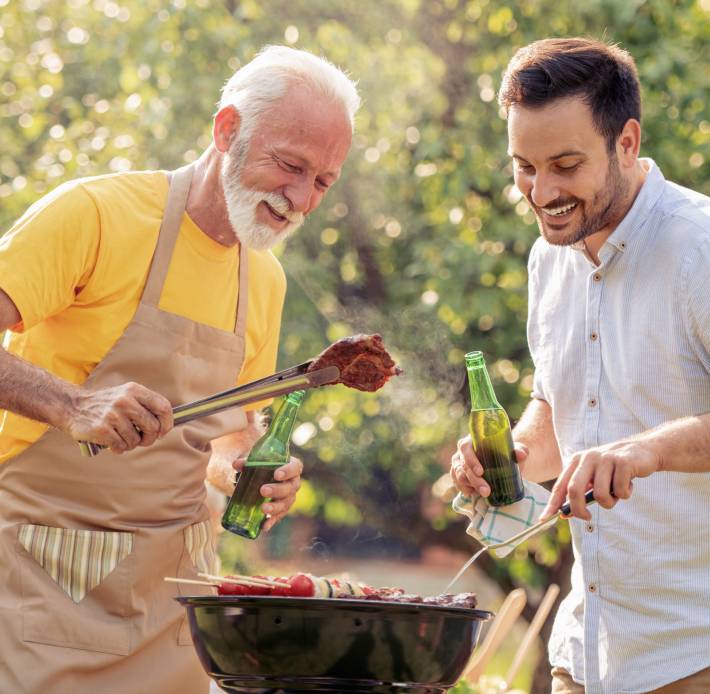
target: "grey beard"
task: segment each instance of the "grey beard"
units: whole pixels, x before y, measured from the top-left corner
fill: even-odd
[[[279,241],[283,241],[301,226],[304,220],[304,214],[290,211],[290,204],[282,195],[248,189],[240,183],[241,175],[248,152],[249,141],[237,140],[230,148],[222,163],[220,175],[230,225],[238,239],[245,247],[256,250],[267,250]],[[261,201],[267,202],[277,213],[287,217],[289,224],[285,229],[277,233],[267,225],[256,221],[256,208]]]

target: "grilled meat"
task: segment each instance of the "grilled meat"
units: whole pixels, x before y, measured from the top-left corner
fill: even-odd
[[[379,389],[393,376],[401,374],[401,370],[395,363],[387,351],[379,334],[358,334],[338,340],[325,349],[309,366],[308,371],[312,371],[335,365],[340,369],[340,377],[337,382],[359,390],[373,392]]]

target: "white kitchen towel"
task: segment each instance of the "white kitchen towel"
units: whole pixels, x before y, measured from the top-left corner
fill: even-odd
[[[453,499],[452,506],[455,511],[468,517],[470,521],[466,532],[486,546],[503,542],[528,528],[536,523],[547,503],[550,492],[543,487],[535,483],[524,481],[525,496],[519,501],[506,506],[495,507],[490,505],[486,499],[478,495],[466,496],[460,493]],[[496,557],[502,558],[511,552],[518,543],[494,550]],[[547,525],[543,525],[540,530],[546,529]]]

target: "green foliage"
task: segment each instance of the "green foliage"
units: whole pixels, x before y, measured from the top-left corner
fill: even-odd
[[[470,0],[341,0],[243,0],[140,0],[0,0],[0,138],[0,218],[5,229],[30,203],[65,179],[133,168],[175,167],[194,159],[209,144],[211,119],[222,83],[265,43],[291,43],[324,55],[348,69],[359,82],[364,100],[351,155],[341,180],[303,231],[279,251],[290,282],[283,322],[280,367],[297,363],[319,352],[327,342],[352,332],[381,332],[406,373],[375,395],[330,388],[311,393],[302,409],[303,446],[309,489],[299,509],[323,522],[346,526],[360,520],[413,546],[439,541],[469,547],[459,519],[455,533],[444,534],[455,517],[430,499],[430,486],[446,469],[452,443],[466,430],[465,351],[481,348],[492,365],[496,391],[514,419],[521,413],[531,386],[531,365],[526,347],[526,258],[537,231],[532,215],[512,185],[506,149],[506,126],[494,98],[501,74],[515,49],[543,36],[591,35],[622,43],[636,58],[644,89],[644,154],[654,156],[668,178],[710,194],[710,122],[708,115],[709,0],[590,0],[586,3]],[[502,584],[546,584],[558,559],[559,537],[550,532],[521,549],[508,561],[484,564]]]

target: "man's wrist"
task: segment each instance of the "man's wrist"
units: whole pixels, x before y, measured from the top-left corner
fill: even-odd
[[[649,454],[655,462],[655,468],[654,472],[661,472],[667,470],[667,462],[663,454],[663,440],[651,438],[641,444],[645,447]]]
[[[45,420],[50,426],[65,432],[69,432],[80,408],[81,403],[86,396],[85,391],[80,387],[73,384],[66,383],[60,383],[58,388],[54,391],[53,397],[47,398]]]

